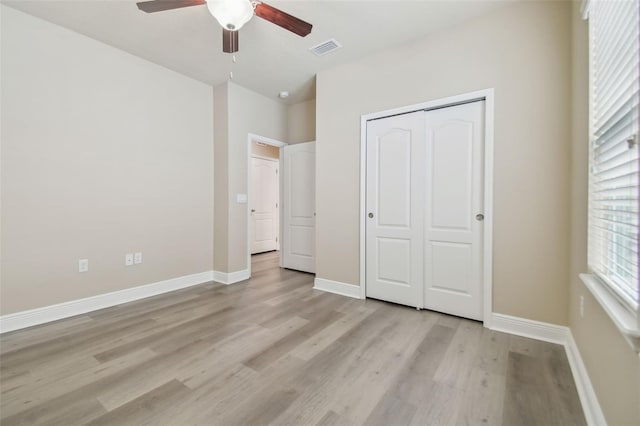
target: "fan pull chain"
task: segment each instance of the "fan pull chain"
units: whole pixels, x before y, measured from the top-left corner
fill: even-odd
[[[236,56],[234,55],[232,55],[232,68],[234,63],[235,65],[236,61]],[[232,80],[233,80],[233,70],[231,70],[229,74],[229,79]]]

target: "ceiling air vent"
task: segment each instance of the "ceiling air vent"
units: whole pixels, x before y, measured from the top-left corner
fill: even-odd
[[[315,46],[309,49],[312,52],[317,56],[322,56],[342,47],[342,46],[338,41],[334,39],[330,39]]]

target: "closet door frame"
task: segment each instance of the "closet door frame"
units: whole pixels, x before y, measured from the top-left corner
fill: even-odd
[[[367,121],[423,110],[429,110],[447,107],[477,101],[485,101],[484,168],[484,203],[483,272],[483,326],[491,329],[492,307],[492,258],[493,236],[493,182],[494,140],[494,89],[490,88],[459,95],[364,115],[361,116],[360,169],[360,299],[366,299],[366,161]]]

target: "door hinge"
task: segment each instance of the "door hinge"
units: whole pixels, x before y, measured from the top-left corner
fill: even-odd
[[[277,202],[275,207],[278,208],[278,204]]]
[[[277,244],[278,241],[278,237],[277,236],[275,240]]]

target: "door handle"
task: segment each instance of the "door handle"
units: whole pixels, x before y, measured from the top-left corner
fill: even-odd
[[[255,209],[251,209],[251,213],[255,213]]]
[[[371,218],[375,217],[374,216],[374,215],[371,211],[369,214],[368,212],[368,217]]]
[[[484,219],[484,215],[482,214],[477,214],[475,217],[476,220],[479,221],[483,221]]]

